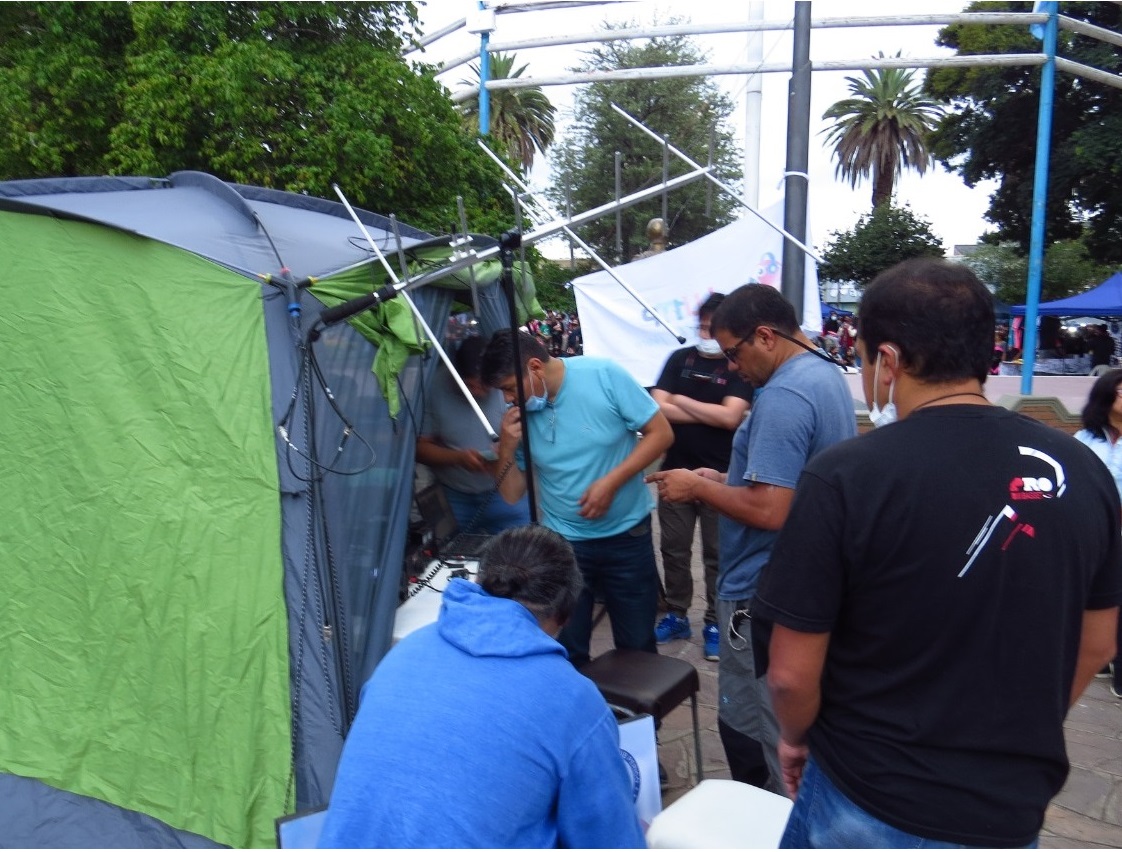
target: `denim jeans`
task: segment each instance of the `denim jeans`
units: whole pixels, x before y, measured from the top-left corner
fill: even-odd
[[[970,848],[963,845],[920,837],[890,826],[860,808],[845,796],[821,770],[811,757],[805,766],[798,794],[780,844],[780,848],[938,848],[945,849]],[[1035,841],[1025,848],[1038,848]]]
[[[524,495],[516,504],[508,504],[496,490],[475,494],[461,492],[442,485],[460,532],[475,534],[496,534],[506,529],[529,524],[528,498]]]
[[[656,619],[659,583],[652,541],[651,520],[647,518],[634,527],[616,535],[602,538],[571,541],[584,582],[574,613],[557,638],[567,651],[570,661],[579,668],[589,661],[593,604],[597,595],[604,600],[611,624],[614,646],[620,649],[632,649],[657,653],[653,625]]]

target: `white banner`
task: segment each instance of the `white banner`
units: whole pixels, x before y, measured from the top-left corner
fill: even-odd
[[[697,308],[714,292],[727,294],[745,283],[758,282],[780,288],[783,237],[750,213],[744,218],[684,246],[616,268],[612,271],[651,306],[674,329],[690,343],[696,342]],[[643,387],[653,386],[669,353],[682,346],[638,301],[603,270],[573,280],[573,285],[583,334],[585,354],[618,361]],[[822,318],[816,265],[808,256],[804,286],[803,328],[811,334],[821,332]],[[782,225],[783,205],[782,200],[761,212],[771,221]]]

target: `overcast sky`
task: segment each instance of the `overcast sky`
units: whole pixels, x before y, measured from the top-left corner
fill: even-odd
[[[499,42],[556,33],[582,33],[594,30],[604,21],[646,24],[678,17],[697,23],[731,23],[738,14],[747,19],[748,3],[632,0],[596,6],[500,15],[492,41]],[[849,230],[870,207],[871,184],[861,181],[855,190],[834,177],[834,166],[821,131],[828,125],[821,115],[831,104],[849,95],[845,78],[862,72],[814,72],[812,83],[809,216],[811,242],[821,248],[833,231]],[[929,220],[949,253],[954,244],[971,244],[992,227],[983,218],[993,183],[967,189],[959,177],[936,164],[923,177],[907,172],[896,188],[896,204],[908,204],[916,213]],[[812,62],[833,59],[860,59],[882,52],[914,57],[953,56],[953,51],[935,46],[936,26],[812,29],[810,53]],[[780,198],[785,154],[788,73],[763,74],[763,127],[760,172],[760,206],[765,207]],[[893,5],[865,0],[814,0],[811,18],[961,12],[966,3],[929,0]],[[574,45],[519,51],[519,63],[528,63],[527,76],[555,74],[580,63],[588,47]],[[744,63],[749,35],[742,33],[694,37],[714,65]],[[477,9],[475,0],[431,0],[420,10],[425,31],[433,31]],[[478,37],[461,30],[430,46],[423,61],[436,63],[478,47]],[[732,121],[739,140],[743,141],[746,77],[720,76],[711,78],[739,105]],[[764,62],[790,62],[792,50],[791,32],[764,33]],[[559,136],[570,118],[574,86],[554,86],[544,89],[559,111]],[[792,20],[794,2],[765,1],[764,20]],[[466,65],[439,77],[453,91],[469,73]],[[547,162],[534,167],[533,187],[543,188],[551,178]]]

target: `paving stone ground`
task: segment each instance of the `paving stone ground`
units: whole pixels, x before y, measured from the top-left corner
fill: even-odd
[[[1071,770],[1066,785],[1049,806],[1040,840],[1041,848],[1122,848],[1122,700],[1111,696],[1107,680],[1096,678],[1069,714],[1065,726]],[[660,646],[661,653],[685,659],[697,667],[700,676],[699,713],[702,736],[703,773],[706,778],[730,778],[728,767],[717,730],[717,663],[704,660],[700,630],[705,605],[699,542],[695,542],[693,567],[695,596],[689,615],[694,637]],[[664,806],[669,805],[692,787],[696,780],[692,719],[688,700],[665,717],[659,735],[659,757],[669,775],[670,785],[663,795]],[[592,650],[594,656],[612,648],[609,620],[603,617],[594,630]],[[655,545],[657,554],[658,532],[655,517]]]

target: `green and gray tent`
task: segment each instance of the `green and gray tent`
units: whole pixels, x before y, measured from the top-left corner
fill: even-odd
[[[326,802],[360,687],[390,645],[410,509],[414,444],[434,357],[418,339],[418,327],[401,298],[308,337],[322,309],[383,286],[387,275],[343,205],[306,196],[232,184],[193,171],[164,178],[77,178],[0,182],[0,247],[6,299],[0,318],[0,633],[0,846],[33,847],[269,846],[274,842],[273,818]],[[464,273],[410,292],[430,326],[441,331],[456,302],[470,302]],[[475,301],[483,333],[510,324],[495,262],[474,268]],[[396,227],[415,267],[441,265],[449,242],[400,224]],[[367,229],[394,263],[397,245],[391,220],[358,210]],[[531,283],[523,281],[525,301],[536,312]]]

